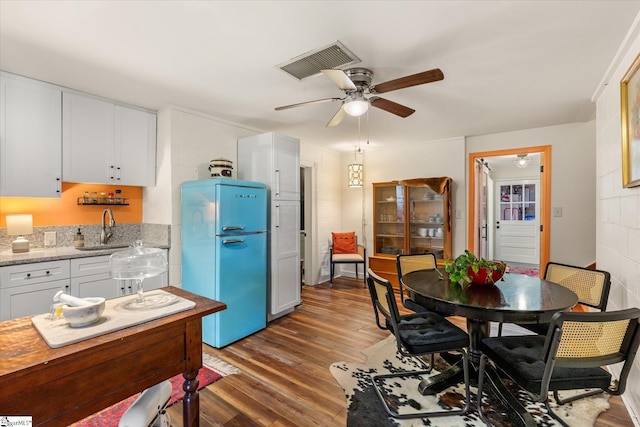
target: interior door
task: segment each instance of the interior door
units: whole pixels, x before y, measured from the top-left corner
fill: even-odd
[[[496,249],[495,258],[503,261],[533,264],[539,264],[540,234],[539,180],[515,180],[513,181],[496,181],[495,188],[495,205],[497,212],[495,224]]]

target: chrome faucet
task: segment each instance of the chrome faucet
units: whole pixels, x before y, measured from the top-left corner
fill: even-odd
[[[116,226],[112,210],[109,208],[105,208],[102,214],[102,223],[100,239],[100,244],[107,244],[108,240],[112,237],[113,234],[111,228]],[[105,222],[106,216],[108,212],[109,216],[109,222],[108,224],[109,230],[107,233],[106,226],[107,226]]]

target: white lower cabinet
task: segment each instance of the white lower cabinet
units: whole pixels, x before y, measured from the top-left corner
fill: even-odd
[[[69,260],[56,261],[8,266],[0,268],[0,317],[2,321],[25,316],[39,314],[48,312],[53,302],[53,297],[59,289],[70,293],[70,281]]]
[[[71,295],[82,297],[102,297],[109,299],[127,295],[134,295],[137,291],[135,280],[115,280],[110,277],[109,268],[109,255],[47,262],[23,264],[0,267],[0,321],[8,320],[20,317],[41,314],[49,312],[55,294],[60,290]],[[168,271],[160,276],[145,279],[143,283],[144,291],[161,288],[168,285]]]
[[[135,294],[137,291],[137,286],[135,280],[118,280],[110,278],[109,267],[109,255],[86,258],[71,259],[71,293],[82,298],[100,296],[108,299]],[[168,275],[165,271],[163,275],[146,279],[143,281],[143,290],[146,291],[159,288],[168,285]]]

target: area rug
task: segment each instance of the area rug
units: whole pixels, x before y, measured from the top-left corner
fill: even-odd
[[[366,357],[366,363],[335,362],[331,365],[330,370],[332,374],[345,391],[348,409],[347,426],[352,427],[416,427],[420,426],[457,427],[485,426],[477,413],[476,404],[476,387],[471,387],[472,403],[469,412],[463,416],[449,416],[433,418],[398,420],[388,416],[373,387],[370,375],[377,374],[420,369],[415,359],[402,356],[398,353],[394,337],[390,336],[362,352]],[[412,413],[433,410],[445,410],[464,407],[464,387],[460,385],[448,389],[436,396],[423,396],[416,390],[420,379],[395,379],[385,381],[385,388],[389,393],[387,400],[391,407],[402,413]],[[603,411],[609,408],[608,395],[602,394],[563,405],[559,408],[553,403],[551,408],[571,426],[593,426],[596,418]],[[508,387],[533,416],[539,426],[559,426],[559,423],[548,415],[544,405],[528,399],[527,394],[511,383]],[[494,425],[508,427],[512,425],[503,410],[500,402],[494,397],[483,396],[483,406],[487,417]],[[446,363],[438,357],[432,375],[437,374],[439,369],[446,368]]]
[[[125,412],[130,407],[140,394],[139,393],[93,415],[71,425],[73,427],[117,427],[120,419]],[[223,360],[203,352],[203,365],[198,374],[198,391],[225,376],[241,372],[236,367],[223,361]],[[170,406],[182,400],[184,393],[182,387],[184,380],[181,373],[171,378],[172,391],[168,406]]]
[[[507,265],[506,272],[509,273],[517,273],[526,275],[534,277],[539,277],[539,269],[535,268],[530,268],[515,266],[511,266]]]

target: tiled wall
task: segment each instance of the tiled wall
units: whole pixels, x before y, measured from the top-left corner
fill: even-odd
[[[85,225],[77,224],[75,225],[51,226],[34,226],[34,234],[24,236],[29,240],[31,248],[42,248],[44,245],[44,233],[53,231],[56,232],[56,243],[55,247],[69,247],[74,245],[74,239],[79,227],[85,239],[85,246],[95,246],[99,245],[101,229],[101,225]],[[170,226],[159,224],[146,224],[136,223],[134,224],[118,224],[112,229],[113,235],[109,240],[109,244],[129,244],[137,240],[141,240],[148,245],[170,246]],[[7,250],[11,247],[11,243],[15,238],[15,236],[7,236],[6,231],[6,227],[0,227],[0,248]]]
[[[607,310],[615,310],[640,306],[640,187],[626,189],[622,187],[621,125],[620,98],[620,82],[627,70],[640,52],[640,35],[631,39],[630,46],[622,52],[622,60],[600,95],[597,99],[596,141],[597,201],[597,224],[596,245],[597,267],[611,273],[612,286]],[[632,414],[636,415],[635,421],[637,426],[640,413],[640,358],[636,358],[623,399]]]

